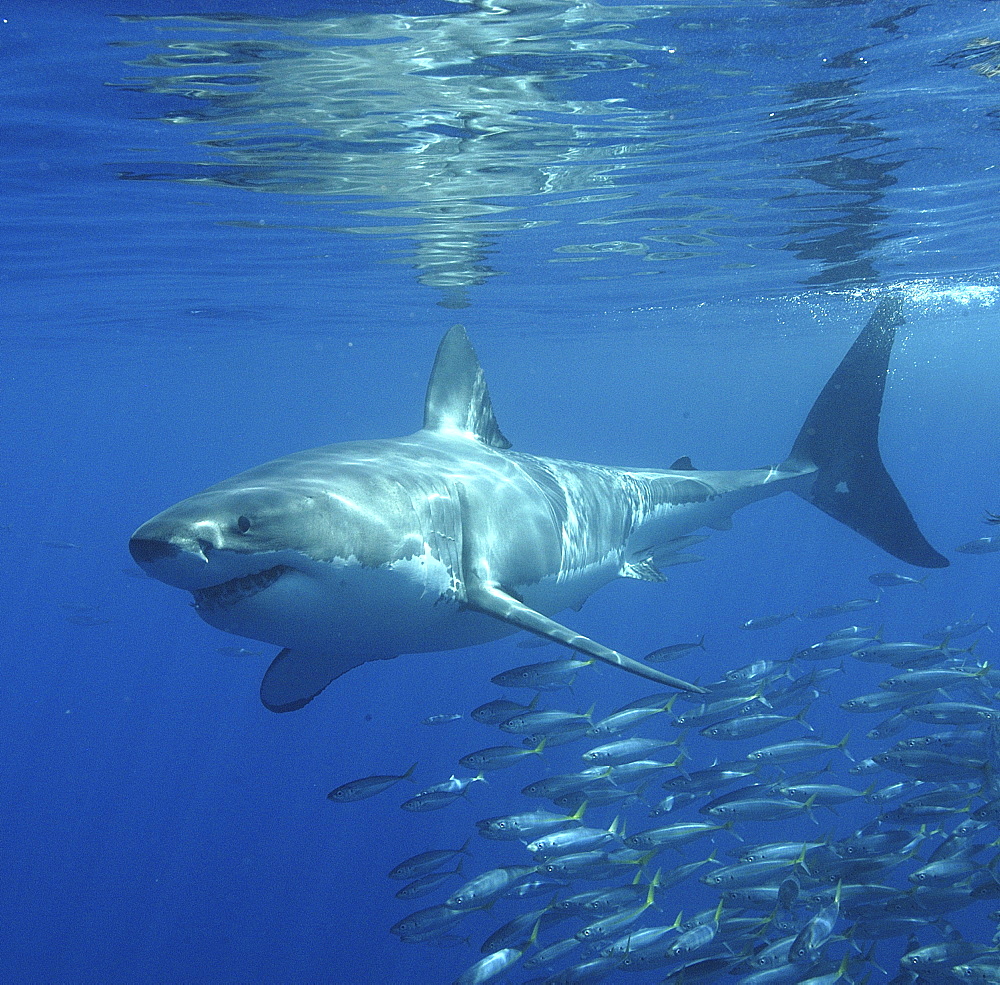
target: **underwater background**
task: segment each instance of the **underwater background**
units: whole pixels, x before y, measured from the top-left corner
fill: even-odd
[[[183,594],[146,578],[128,556],[129,534],[151,515],[210,484],[285,453],[337,441],[406,434],[418,428],[435,346],[450,324],[464,323],[485,368],[499,425],[521,452],[607,464],[666,468],[682,455],[701,468],[752,468],[783,460],[813,400],[888,287],[904,295],[906,322],[893,354],[881,424],[882,457],[929,541],[953,563],[929,573],[904,565],[794,496],[758,503],[693,551],[705,560],[669,570],[666,585],[620,579],[561,620],[634,658],[673,642],[705,640],[664,669],[703,684],[760,659],[782,660],[852,622],[879,628],[885,641],[917,641],[952,622],[998,622],[997,553],[955,550],[992,533],[983,511],[998,511],[997,203],[1000,199],[1000,10],[995,3],[701,3],[441,2],[76,4],[21,0],[0,10],[0,53],[7,82],[3,110],[0,544],[4,683],[0,691],[0,957],[6,982],[452,982],[479,957],[482,940],[516,914],[545,907],[551,896],[507,899],[468,916],[438,943],[403,943],[389,927],[459,888],[461,873],[425,900],[401,902],[386,872],[409,855],[470,843],[462,874],[531,861],[520,845],[478,838],[477,819],[553,806],[520,793],[531,779],[581,768],[586,739],[525,758],[438,812],[400,811],[403,799],[462,770],[460,756],[511,738],[468,717],[484,701],[532,696],[490,683],[500,671],[569,653],[520,647],[524,634],[484,646],[362,665],[296,714],[272,715],[256,693],[275,648],[222,634],[199,621]],[[642,875],[784,838],[844,840],[888,808],[864,797],[787,821],[741,825],[649,860]],[[895,742],[866,736],[882,717],[845,712],[842,702],[877,690],[886,668],[844,657],[804,711],[816,735],[864,760]],[[582,669],[570,689],[542,693],[540,704],[600,717],[654,689],[604,665]],[[986,895],[928,919],[918,943],[958,939],[990,946],[999,903]],[[854,980],[889,981],[911,943],[906,936],[828,945],[833,970],[846,952]],[[641,922],[665,924],[715,907],[720,895],[695,875],[660,894]],[[761,739],[720,744],[691,729],[680,738],[692,771],[807,732],[790,727]],[[622,805],[588,808],[583,823],[606,828],[620,814],[630,833],[656,824],[648,811],[662,796],[659,776]],[[859,599],[878,598],[871,610],[746,632],[745,621]],[[355,777],[402,773],[416,761],[414,777],[357,804],[331,804],[326,793]],[[929,850],[990,795],[955,794],[948,819],[904,824]],[[838,751],[803,766],[861,791],[903,779],[885,770],[857,777]],[[971,668],[998,662],[1000,641],[988,627],[953,643]],[[608,969],[600,981],[660,981],[677,963],[647,973]],[[878,590],[867,579],[884,571],[927,580]],[[640,733],[677,739],[682,729],[651,720]],[[580,928],[570,920],[538,935],[547,944]],[[514,966],[510,981],[545,980],[546,972]],[[914,863],[883,874],[903,891]],[[970,886],[990,882],[991,846]],[[980,702],[998,691],[985,673]],[[677,820],[704,820],[694,803]],[[997,839],[995,818],[978,840]]]

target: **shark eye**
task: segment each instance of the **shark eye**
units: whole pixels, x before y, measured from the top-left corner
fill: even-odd
[[[237,518],[236,525],[238,530],[241,534],[245,534],[251,529],[251,522],[249,518],[244,515],[242,515]]]

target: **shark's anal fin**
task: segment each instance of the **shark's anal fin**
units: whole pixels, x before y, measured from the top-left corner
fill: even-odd
[[[471,585],[466,583],[466,606],[568,647],[583,654],[601,660],[659,684],[695,693],[705,693],[704,689],[690,683],[660,672],[575,632],[531,608],[505,592],[497,586],[484,584]]]
[[[300,709],[320,693],[334,680],[350,669],[365,662],[365,658],[356,659],[337,656],[309,654],[286,647],[274,658],[263,678],[260,688],[261,702],[271,711],[281,713]]]

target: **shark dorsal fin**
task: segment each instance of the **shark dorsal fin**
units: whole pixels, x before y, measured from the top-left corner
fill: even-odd
[[[501,432],[494,416],[485,376],[463,326],[455,325],[446,333],[439,346],[426,393],[423,429],[427,430],[465,434],[495,448],[506,449],[512,445]]]

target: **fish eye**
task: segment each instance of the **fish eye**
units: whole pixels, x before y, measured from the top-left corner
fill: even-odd
[[[251,529],[251,521],[246,515],[240,515],[236,522],[236,527],[241,534],[245,534]]]

